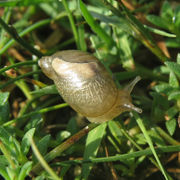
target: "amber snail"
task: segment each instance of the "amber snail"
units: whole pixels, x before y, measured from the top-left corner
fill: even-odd
[[[39,65],[46,76],[53,80],[59,92],[62,97],[74,110],[83,115],[91,122],[101,123],[106,121],[111,120],[116,117],[120,114],[125,111],[129,111],[133,110],[141,113],[141,109],[136,107],[131,103],[131,99],[130,94],[134,86],[140,78],[138,77],[131,83],[123,89],[119,90],[116,86],[112,78],[105,68],[98,59],[94,56],[88,53],[77,50],[66,50],[64,51],[60,51],[51,56],[47,56],[43,57],[39,60]]]

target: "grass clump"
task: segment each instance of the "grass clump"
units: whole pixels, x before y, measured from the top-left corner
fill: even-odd
[[[48,0],[49,1],[39,0],[13,1],[0,1],[0,66],[0,74],[1,78],[0,87],[0,178],[7,180],[44,179],[117,179],[123,178],[136,180],[165,179],[179,179],[179,168],[178,151],[180,151],[179,133],[180,119],[179,113],[180,105],[180,89],[179,85],[180,75],[180,3],[176,1],[137,1],[93,0],[89,1],[75,0],[68,1]],[[93,53],[105,66],[113,76],[117,84],[121,88],[129,81],[139,75],[143,78],[133,91],[133,103],[142,108],[144,112],[139,115],[134,112],[122,114],[114,120],[100,124],[91,124],[82,117],[74,112],[61,98],[51,80],[44,76],[37,63],[38,59],[45,55],[50,55],[63,49],[76,49]]]

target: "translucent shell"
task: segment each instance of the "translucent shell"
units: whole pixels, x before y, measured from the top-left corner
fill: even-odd
[[[76,111],[88,118],[92,122],[96,122],[100,123],[105,121],[110,120],[119,115],[121,112],[135,108],[130,102],[130,91],[126,90],[127,91],[118,90],[112,78],[105,68],[96,57],[88,53],[76,50],[67,50],[58,52],[51,56],[44,57],[39,60],[39,64],[42,70],[47,76],[53,80],[60,94],[65,101]]]

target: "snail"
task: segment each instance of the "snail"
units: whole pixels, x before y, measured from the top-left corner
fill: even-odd
[[[38,62],[44,74],[54,81],[58,91],[62,97],[73,109],[87,118],[90,122],[101,123],[106,121],[111,120],[116,117],[120,114],[125,111],[129,111],[133,110],[139,113],[143,112],[140,108],[136,107],[131,103],[131,99],[130,94],[135,84],[139,81],[140,77],[138,77],[131,83],[122,90],[118,89],[111,76],[107,71],[101,62],[94,56],[88,53],[77,50],[66,50],[64,51],[60,51],[51,56],[46,56],[41,58]]]

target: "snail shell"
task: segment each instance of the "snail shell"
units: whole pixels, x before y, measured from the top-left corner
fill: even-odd
[[[134,86],[139,79],[138,78],[130,84],[127,88],[123,90],[119,90],[116,86],[112,78],[105,68],[96,57],[88,53],[77,50],[66,50],[64,51],[60,51],[51,56],[47,56],[43,57],[39,60],[39,65],[44,73],[51,79],[53,80],[59,92],[62,97],[73,109],[86,117],[89,121],[94,122],[101,123],[112,119],[117,116],[121,113],[125,111],[129,111],[134,110],[141,113],[141,109],[138,108],[131,104],[131,99],[130,94]]]

